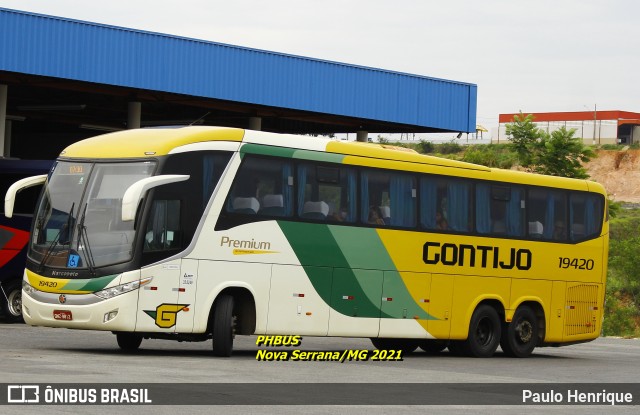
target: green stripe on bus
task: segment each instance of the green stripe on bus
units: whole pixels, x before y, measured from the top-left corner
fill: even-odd
[[[336,163],[342,163],[345,156],[340,154],[328,153],[317,151],[304,150],[262,145],[254,144],[244,144],[240,150],[241,156],[247,154],[251,154],[273,156],[287,158],[293,158],[305,160]]]
[[[272,146],[261,145],[255,144],[244,144],[240,149],[241,155],[248,154],[254,154],[261,155],[274,156],[288,158],[292,158],[296,151],[295,149]]]
[[[365,228],[353,228],[320,224],[297,223],[281,221],[279,224],[310,279],[313,286],[326,303],[336,311],[348,316],[365,317],[434,319],[425,312],[411,295],[380,239],[375,229]],[[332,278],[327,278],[326,266],[333,267]],[[382,297],[393,297],[393,302],[383,303]]]
[[[103,289],[118,276],[116,275],[111,275],[87,280],[83,280],[86,284],[79,289],[81,290],[93,292],[99,291]]]
[[[361,268],[383,270],[396,270],[395,266],[388,254],[375,229],[371,228],[342,226],[328,226],[328,227],[337,243],[338,247],[345,257],[349,268]]]
[[[356,228],[341,226],[328,226],[351,268],[362,268],[384,270],[383,292],[376,299],[392,297],[393,301],[381,306],[383,314],[387,314],[394,318],[404,318],[407,314],[412,318],[416,316],[421,319],[434,319],[419,306],[408,290],[392,259],[388,253],[375,229],[365,228]],[[375,292],[369,292],[369,297],[374,301]]]
[[[293,155],[294,158],[299,159],[324,162],[336,163],[341,164],[345,156],[340,154],[328,153],[315,151],[303,150],[296,150]]]
[[[357,271],[357,276],[351,268],[340,247],[333,236],[327,225],[278,221],[279,225],[288,240],[314,287],[328,305],[336,311],[348,316],[381,318],[380,303],[380,296],[372,302],[370,297],[372,292],[367,292],[362,288],[362,284],[375,288],[375,284],[361,283],[360,280],[370,278],[370,273]],[[326,274],[320,266],[330,264],[334,267],[333,277],[331,281],[327,281]],[[382,317],[391,317],[384,314]],[[327,284],[332,286],[328,289]]]

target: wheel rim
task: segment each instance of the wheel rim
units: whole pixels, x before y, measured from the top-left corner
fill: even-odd
[[[21,312],[22,308],[22,301],[21,294],[17,289],[9,294],[8,299],[8,308],[11,314],[15,316],[19,316],[23,313]]]
[[[523,320],[517,323],[515,328],[516,338],[520,343],[525,344],[530,342],[532,338],[533,334],[533,328],[531,323],[527,320]]]
[[[480,345],[485,346],[489,345],[493,341],[494,331],[490,319],[484,317],[478,324],[476,331],[476,337],[477,341]]]

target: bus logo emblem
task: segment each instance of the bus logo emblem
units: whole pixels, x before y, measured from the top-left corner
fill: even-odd
[[[61,294],[58,299],[60,303],[61,304],[62,304],[66,303],[66,299],[67,300],[65,295],[63,294]]]
[[[161,328],[169,328],[175,326],[177,321],[177,313],[183,310],[188,310],[187,308],[189,304],[176,304],[164,303],[157,306],[155,311],[153,310],[143,310],[145,313],[155,320],[156,325]]]

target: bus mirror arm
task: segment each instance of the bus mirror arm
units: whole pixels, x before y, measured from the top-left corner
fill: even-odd
[[[13,214],[13,210],[17,193],[22,190],[26,188],[42,184],[47,180],[47,174],[29,177],[19,180],[12,184],[8,189],[5,196],[5,217],[12,218]]]
[[[146,191],[155,187],[167,184],[179,182],[189,179],[190,175],[161,175],[146,178],[138,181],[129,186],[125,192],[122,201],[122,221],[130,221],[134,220],[139,203]]]

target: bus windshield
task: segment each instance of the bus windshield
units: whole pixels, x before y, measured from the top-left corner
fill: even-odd
[[[55,165],[37,210],[28,257],[44,266],[59,268],[92,268],[127,261],[132,258],[134,237],[134,221],[121,221],[121,200],[126,189],[136,181],[151,176],[155,168],[155,162],[99,163],[84,163],[60,161]]]

